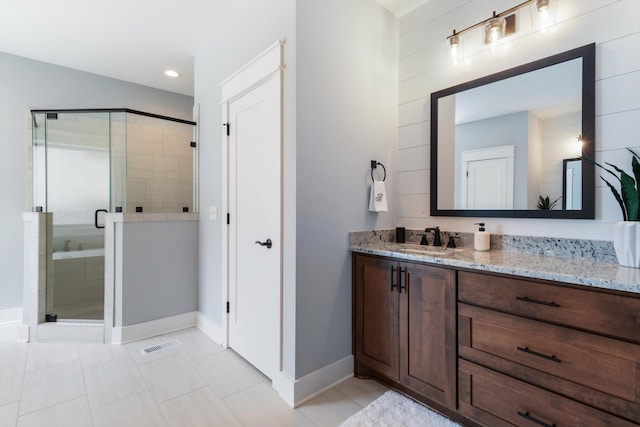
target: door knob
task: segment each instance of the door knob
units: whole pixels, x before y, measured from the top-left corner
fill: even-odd
[[[260,245],[261,246],[266,246],[269,250],[272,246],[272,242],[271,239],[268,239],[264,242],[256,241],[255,243]]]

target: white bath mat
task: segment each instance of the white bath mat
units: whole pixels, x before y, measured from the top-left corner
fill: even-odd
[[[460,425],[448,419],[420,404],[394,391],[388,391],[376,400],[341,424],[341,427],[461,427]]]

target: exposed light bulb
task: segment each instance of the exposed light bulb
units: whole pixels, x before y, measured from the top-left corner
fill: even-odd
[[[549,6],[549,0],[536,0],[536,8],[537,8],[539,12],[541,12],[545,10],[548,10]]]
[[[498,41],[499,39],[499,34],[497,29],[493,29],[492,28],[490,37],[491,43],[494,43]]]
[[[489,44],[494,48],[499,40],[503,37],[504,33],[505,23],[504,19],[496,16],[494,11],[494,17],[488,20],[485,26],[485,30],[484,43]]]
[[[450,51],[451,59],[454,65],[457,65],[461,57],[460,37],[456,33],[454,29],[453,35],[449,38],[450,46]]]
[[[576,148],[578,155],[581,155],[584,142],[582,135],[578,135],[576,138]]]
[[[540,32],[544,33],[546,30],[548,25],[549,17],[549,13],[548,8],[545,8],[539,11],[540,25]]]
[[[556,0],[536,0],[535,5],[535,9],[537,12],[537,25],[540,32],[543,33],[550,27],[554,24],[555,18]]]

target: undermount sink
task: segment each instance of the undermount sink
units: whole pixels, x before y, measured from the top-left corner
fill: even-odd
[[[401,252],[418,254],[425,255],[441,256],[442,255],[450,255],[457,252],[462,252],[464,249],[456,248],[451,248],[431,246],[419,245],[398,245],[397,250]]]

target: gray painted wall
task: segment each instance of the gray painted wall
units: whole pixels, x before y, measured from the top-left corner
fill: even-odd
[[[284,206],[283,269],[283,368],[286,375],[295,379],[351,355],[351,268],[348,240],[348,231],[393,226],[395,197],[393,181],[397,135],[397,74],[398,52],[397,20],[382,8],[369,1],[325,0],[321,1],[253,3],[251,13],[239,12],[229,26],[229,39],[234,40],[225,51],[201,51],[195,57],[195,84],[196,102],[200,107],[200,268],[199,311],[216,327],[221,328],[223,319],[221,263],[223,247],[224,212],[219,211],[218,220],[208,219],[209,206],[220,208],[222,201],[222,142],[219,83],[278,39],[285,39],[283,178]],[[387,166],[387,188],[391,212],[375,214],[367,212],[370,177],[369,162],[375,158]]]
[[[284,232],[283,241],[284,255],[283,278],[283,369],[286,374],[294,379],[295,361],[295,222],[295,157],[296,60],[295,8],[298,2],[289,1],[253,2],[249,8],[238,3],[237,13],[230,17],[227,31],[229,43],[217,44],[217,49],[205,49],[195,55],[195,99],[200,108],[200,234],[200,261],[199,312],[217,329],[219,341],[224,338],[222,328],[224,303],[221,299],[222,287],[228,284],[222,282],[222,257],[227,244],[222,239],[222,232],[226,224],[226,213],[221,210],[223,197],[222,156],[222,128],[219,83],[243,66],[278,40],[286,40],[284,57],[286,65],[284,73],[284,131],[283,156]],[[218,218],[214,220],[209,219],[208,211],[210,206],[218,207]]]
[[[22,212],[30,209],[31,201],[27,199],[27,146],[30,123],[29,109],[35,108],[103,108],[124,107],[186,119],[192,119],[193,98],[75,70],[28,59],[0,52],[0,310],[22,306],[23,262],[23,241]]]
[[[115,326],[126,326],[163,318],[179,314],[196,311],[198,307],[198,221],[186,221],[184,222],[143,222],[117,223],[117,227],[123,229],[115,235],[122,240],[115,247],[122,255],[117,264],[121,271],[121,289],[116,289]]]
[[[297,134],[296,251],[296,379],[351,354],[351,257],[348,247],[348,231],[395,227],[395,153],[397,149],[398,83],[398,27],[396,18],[373,2],[332,0],[297,3],[297,107],[296,124]],[[368,200],[371,181],[369,161],[373,159],[383,162],[387,171],[386,188],[390,211],[385,213],[368,213]]]

